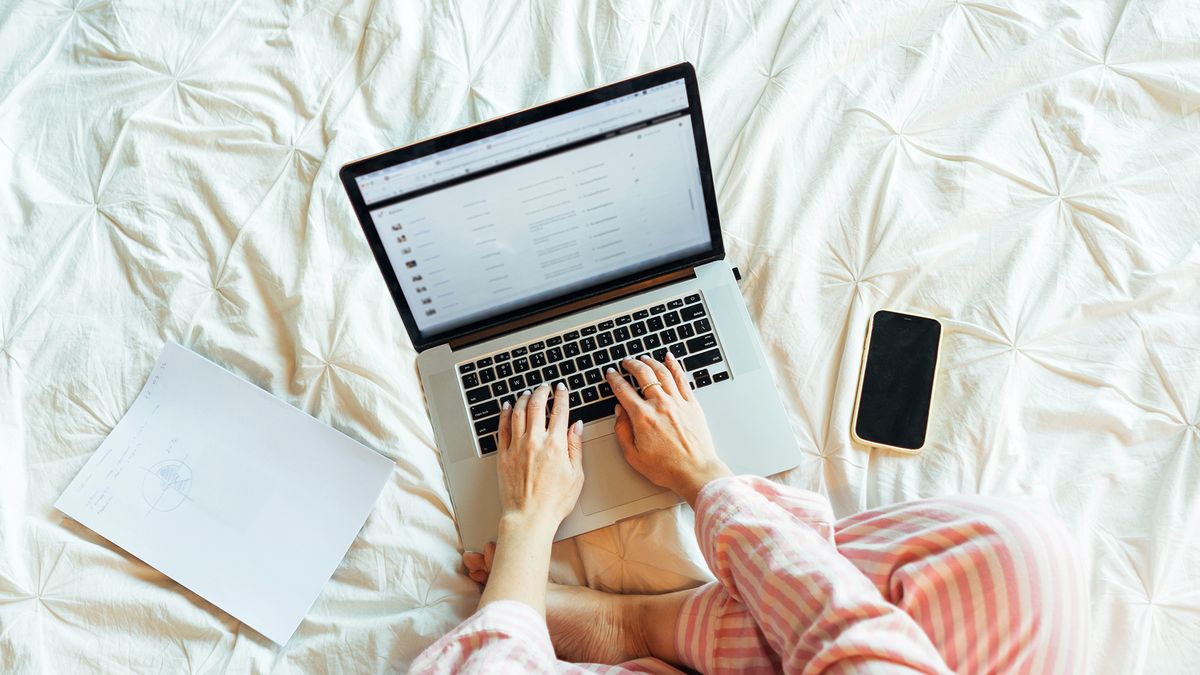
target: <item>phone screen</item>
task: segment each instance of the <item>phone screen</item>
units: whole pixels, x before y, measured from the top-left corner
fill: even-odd
[[[864,441],[909,449],[918,449],[924,445],[929,414],[941,329],[939,321],[887,311],[879,311],[874,314],[868,346],[854,433]]]

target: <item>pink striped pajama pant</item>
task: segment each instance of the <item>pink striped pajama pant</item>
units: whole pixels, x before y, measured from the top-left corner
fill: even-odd
[[[1054,517],[1023,502],[982,497],[938,498],[883,507],[835,521],[828,501],[820,495],[751,477],[717,479],[703,489],[696,503],[697,536],[716,581],[692,591],[682,606],[676,625],[675,649],[686,666],[707,673],[732,672],[1076,673],[1085,671],[1088,616],[1084,571],[1072,552],[1071,538]],[[413,672],[678,672],[664,662],[647,658],[613,666],[556,662],[543,616],[520,602],[492,602],[424,651],[413,664]]]

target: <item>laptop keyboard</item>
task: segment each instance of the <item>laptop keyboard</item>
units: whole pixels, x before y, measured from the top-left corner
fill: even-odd
[[[531,342],[458,365],[459,375],[481,453],[486,455],[496,451],[500,407],[505,400],[511,404],[521,392],[545,382],[553,387],[562,380],[569,387],[570,421],[582,420],[586,423],[612,416],[616,399],[603,374],[608,367],[616,368],[633,387],[638,388],[636,379],[618,366],[621,360],[648,354],[661,362],[669,352],[675,355],[689,375],[692,389],[731,379],[701,293],[692,293]]]

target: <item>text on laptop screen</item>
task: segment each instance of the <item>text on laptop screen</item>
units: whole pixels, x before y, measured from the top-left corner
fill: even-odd
[[[421,333],[428,335],[466,325],[708,250],[712,245],[684,79],[680,79],[507,131],[368,174],[355,179]]]

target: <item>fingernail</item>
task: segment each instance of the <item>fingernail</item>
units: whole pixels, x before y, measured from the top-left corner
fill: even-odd
[[[565,383],[561,382],[558,382],[556,386],[556,390],[559,391],[565,391],[566,387]]]
[[[549,386],[548,383],[544,383],[544,382],[539,385],[538,386],[539,389],[548,387]]]
[[[523,391],[521,395],[523,397],[527,397],[531,395],[531,390],[526,389],[528,390]]]
[[[616,372],[614,368],[610,367],[608,367],[605,372],[606,372],[606,374],[610,373],[614,373]]]
[[[629,357],[626,357],[622,359],[622,363],[624,363],[631,362],[633,359]]]
[[[643,355],[639,358],[643,361],[648,361],[650,360],[650,356],[648,355]]]
[[[509,402],[505,400],[502,404],[501,408],[505,410],[507,410],[511,407]]]
[[[583,426],[582,420],[577,420],[572,426],[574,434],[581,434]]]
[[[671,361],[675,360],[675,358],[674,353],[668,352],[666,356],[667,361]]]

